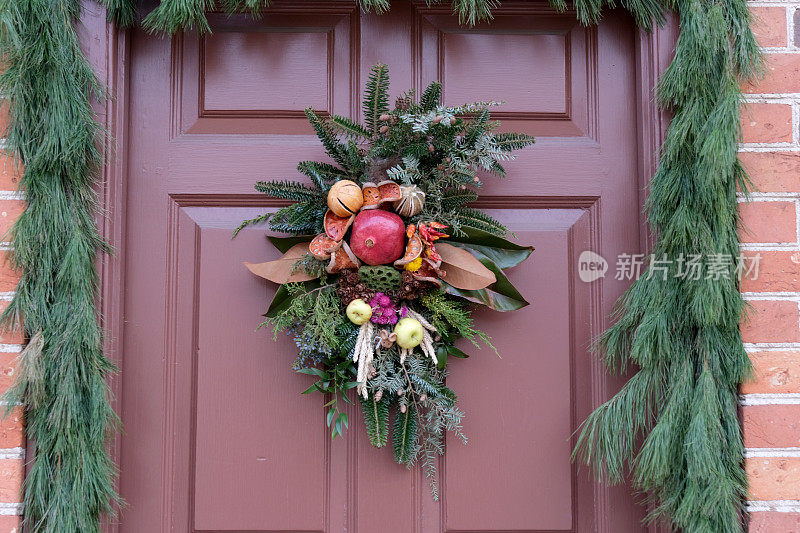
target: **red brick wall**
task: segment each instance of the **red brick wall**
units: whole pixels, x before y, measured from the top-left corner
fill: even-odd
[[[21,488],[24,471],[25,443],[21,410],[17,408],[0,421],[0,533],[16,533],[20,532],[21,496]],[[0,310],[4,309],[13,294],[19,276],[7,266],[5,258],[9,250],[7,231],[22,211],[24,204],[21,194],[17,190],[21,169],[14,159],[6,156],[0,149]],[[13,383],[17,356],[21,350],[23,339],[20,334],[0,334],[0,393],[4,392]],[[3,106],[0,110],[0,132],[5,129],[7,112]],[[0,410],[4,411],[6,407],[0,405]]]
[[[757,85],[745,87],[748,104],[742,116],[743,140],[740,157],[750,173],[756,189],[751,202],[739,204],[745,228],[741,234],[742,247],[747,255],[761,254],[758,280],[744,280],[741,290],[753,308],[742,329],[743,337],[755,367],[755,378],[741,387],[746,451],[746,467],[750,484],[749,508],[752,520],[749,531],[763,533],[800,533],[800,149],[800,3],[793,1],[750,2],[756,19],[755,29],[766,54],[768,73]]]

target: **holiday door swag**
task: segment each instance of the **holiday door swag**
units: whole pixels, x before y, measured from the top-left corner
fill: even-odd
[[[449,430],[466,443],[461,424],[464,413],[458,408],[456,394],[444,384],[448,357],[468,357],[454,344],[458,337],[491,345],[489,337],[474,327],[469,304],[480,304],[499,311],[516,310],[528,304],[502,272],[526,260],[534,249],[504,240],[507,228],[489,215],[467,205],[479,198],[475,191],[482,186],[479,171],[500,176],[506,175],[502,163],[513,158],[512,152],[534,143],[532,136],[495,132],[498,123],[490,120],[489,101],[448,108],[441,104],[441,84],[431,83],[417,101],[412,91],[397,99],[393,111],[388,106],[388,68],[380,63],[373,67],[365,90],[364,107],[365,126],[335,115],[324,119],[309,108],[305,114],[335,165],[311,161],[301,162],[296,168],[310,179],[310,184],[286,181],[258,182],[256,189],[272,197],[294,201],[290,205],[242,224],[268,221],[270,229],[293,236],[269,239],[284,255],[276,261],[245,265],[255,274],[280,284],[262,325],[292,334],[299,350],[294,368],[317,379],[306,391],[329,394],[327,421],[333,439],[349,424],[340,402],[349,402],[347,391],[354,388],[361,404],[368,435],[373,446],[382,447],[389,443],[390,410],[394,412],[391,433],[395,460],[410,467],[419,460],[426,469],[433,496],[437,497],[435,460],[443,451],[444,432]]]

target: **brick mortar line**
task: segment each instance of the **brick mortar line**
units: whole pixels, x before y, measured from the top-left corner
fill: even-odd
[[[796,192],[763,192],[737,193],[737,201],[741,203],[751,201],[755,202],[764,201],[790,201],[800,199],[800,191]]]
[[[800,393],[753,393],[751,394],[740,394],[739,397],[740,404],[743,406],[773,405],[795,405],[800,404]]]
[[[791,117],[792,137],[792,142],[797,145],[800,140],[800,133],[799,129],[800,123],[800,106],[796,100],[792,100],[794,101],[789,102],[790,106]]]
[[[743,292],[742,295],[745,300],[750,301],[793,301],[800,302],[800,292],[765,292],[761,293],[757,292]]]
[[[796,149],[800,149],[797,143],[785,142],[777,142],[773,143],[761,142],[751,142],[747,143],[741,142],[743,143],[739,143],[739,151],[746,151],[750,148],[761,148],[784,149],[792,148]]]
[[[26,451],[23,447],[16,447],[14,448],[0,448],[0,460],[9,460],[24,459]]]
[[[800,98],[800,95],[793,94],[769,93],[765,93],[761,94],[748,94],[743,96],[743,102],[745,107],[749,104],[764,104],[787,105],[793,105],[797,103]]]
[[[745,347],[745,351],[750,354],[765,352],[783,352],[787,351],[792,352],[796,351],[800,354],[800,343],[798,346],[793,348],[773,347],[757,348],[753,348]]]
[[[746,510],[749,512],[765,512],[769,511],[776,512],[800,512],[800,500],[748,500],[746,506]]]
[[[12,515],[23,515],[23,503],[0,503],[0,515]]]
[[[767,143],[751,143],[744,145],[740,143],[738,150],[739,153],[759,153],[770,152],[787,153],[800,152],[800,146],[788,144],[779,146]]]
[[[779,243],[748,243],[744,244],[740,244],[740,250],[745,251],[798,251],[800,248],[797,243],[789,243],[785,244]]]
[[[745,458],[773,458],[792,457],[790,458],[800,457],[800,447],[786,447],[782,448],[745,448]]]

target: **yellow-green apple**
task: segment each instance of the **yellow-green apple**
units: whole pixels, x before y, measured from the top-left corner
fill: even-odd
[[[401,348],[410,349],[419,345],[423,339],[424,330],[422,325],[418,320],[411,318],[403,318],[396,324],[394,331],[397,336],[396,342]]]
[[[349,320],[356,325],[361,325],[370,320],[373,311],[370,305],[361,299],[354,299],[347,305],[346,314]]]

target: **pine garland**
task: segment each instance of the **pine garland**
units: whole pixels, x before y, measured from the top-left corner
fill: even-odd
[[[737,412],[737,389],[751,368],[737,325],[744,309],[733,261],[721,279],[681,279],[674,259],[694,255],[739,257],[736,191],[747,188],[747,179],[737,157],[741,96],[738,78],[753,78],[760,67],[760,55],[750,27],[747,6],[739,0],[716,3],[685,0],[676,5],[682,22],[675,58],[658,85],[658,97],[661,105],[674,111],[658,171],[652,179],[648,202],[650,227],[659,233],[653,256],[674,258],[669,273],[650,276],[645,273],[618,302],[617,323],[600,339],[607,366],[612,372],[623,372],[633,365],[639,369],[616,396],[592,413],[580,434],[576,454],[613,482],[619,482],[630,464],[634,483],[654,499],[650,520],[664,520],[681,531],[722,533],[742,531],[747,482],[742,463],[744,450]]]
[[[78,15],[79,0],[0,0],[0,46],[8,69],[0,77],[0,92],[9,99],[11,120],[6,143],[26,167],[21,183],[29,205],[13,228],[13,265],[23,273],[18,290],[2,319],[16,324],[22,316],[29,341],[12,395],[25,406],[28,436],[36,443],[36,458],[25,485],[25,523],[31,530],[51,532],[98,531],[97,518],[114,500],[113,467],[104,450],[107,431],[116,419],[109,405],[106,378],[113,368],[103,354],[96,308],[96,252],[104,247],[94,225],[93,169],[100,159],[95,145],[99,132],[89,104],[90,96],[101,92],[78,43],[73,24]],[[652,520],[663,518],[686,532],[742,532],[743,499],[746,491],[741,430],[736,415],[737,387],[750,368],[737,326],[744,306],[732,269],[728,279],[694,281],[643,275],[618,303],[617,322],[601,339],[610,370],[639,369],[622,391],[588,418],[575,453],[612,482],[622,480],[626,463],[632,466],[634,483],[655,498]],[[659,84],[659,103],[674,112],[657,174],[653,177],[648,205],[650,225],[657,234],[655,256],[738,254],[736,188],[745,188],[746,177],[738,160],[740,80],[754,77],[761,63],[745,0],[657,2],[653,0],[629,0],[623,3],[643,29],[662,19],[662,6],[679,12],[681,31],[674,61]],[[209,30],[203,9],[215,6],[214,0],[164,0],[143,22],[149,30],[172,32],[192,27]],[[489,19],[496,0],[453,0],[454,9],[464,24]],[[113,20],[125,27],[136,19],[135,0],[101,0]],[[596,23],[608,1],[578,0],[574,2],[580,22]],[[257,13],[268,0],[230,0],[221,5]],[[342,167],[347,169],[359,159],[351,144],[340,153]],[[311,168],[305,173],[320,180],[319,188],[330,182],[330,169]],[[469,200],[443,188],[442,201],[459,207]],[[363,9],[388,10],[389,0],[360,0]],[[491,232],[492,220],[470,220]],[[286,212],[288,223],[309,213]],[[439,95],[422,95],[422,102],[438,101]],[[550,0],[556,9],[566,8],[564,0]],[[503,173],[499,162],[490,170]]]
[[[103,93],[79,45],[73,22],[79,17],[80,0],[3,0],[0,4],[0,50],[7,69],[0,77],[0,93],[10,101],[10,126],[6,133],[6,147],[25,165],[20,187],[25,191],[27,206],[17,221],[11,235],[13,243],[12,265],[23,274],[13,299],[1,317],[5,324],[17,327],[24,316],[24,334],[31,340],[22,355],[15,385],[4,398],[12,403],[21,402],[25,412],[27,435],[35,447],[35,459],[24,485],[25,530],[41,532],[97,532],[100,512],[108,512],[116,498],[113,485],[115,467],[106,452],[106,437],[117,419],[110,406],[106,379],[114,367],[102,352],[102,336],[95,305],[97,294],[96,254],[106,247],[95,226],[94,172],[101,160],[95,143],[101,138],[101,128],[95,121],[89,98]]]

